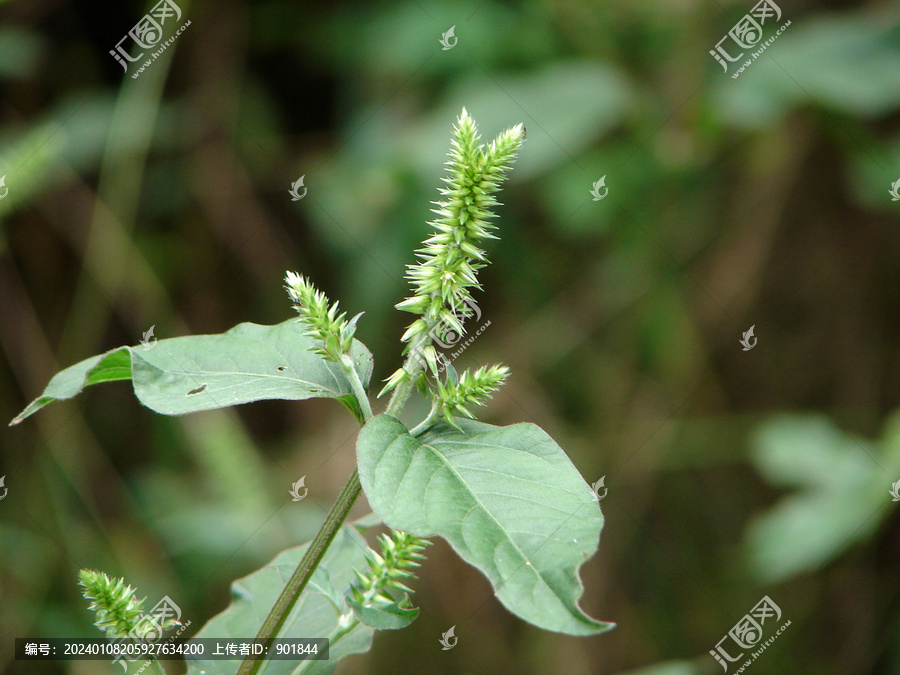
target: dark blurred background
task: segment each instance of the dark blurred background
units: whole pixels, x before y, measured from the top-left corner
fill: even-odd
[[[488,140],[510,124],[525,122],[528,139],[500,200],[500,241],[492,243],[478,303],[490,326],[457,360],[460,367],[503,360],[512,378],[481,416],[494,424],[535,421],[559,441],[590,484],[605,476],[604,527],[599,554],[583,567],[586,611],[619,627],[595,638],[575,638],[540,631],[515,618],[492,598],[489,584],[437,540],[415,586],[421,617],[407,630],[378,634],[372,652],[343,661],[337,673],[506,673],[680,675],[721,672],[708,651],[766,594],[792,624],[751,667],[755,673],[900,673],[900,520],[889,490],[900,472],[900,206],[888,192],[900,175],[900,10],[896,3],[782,2],[786,30],[735,80],[708,54],[752,2],[286,2],[178,2],[189,27],[136,79],[108,54],[152,4],[22,0],[0,3],[0,172],[9,191],[0,202],[0,417],[9,421],[58,369],[121,344],[136,344],[152,325],[158,338],[223,331],[239,322],[278,323],[293,315],[281,283],[286,268],[305,273],[352,314],[365,310],[357,335],[375,354],[374,390],[400,363],[398,339],[411,318],[392,308],[408,292],[403,270],[428,228],[454,118],[465,105]],[[310,539],[354,466],[355,421],[334,401],[265,402],[177,419],[142,409],[125,382],[93,389],[0,433],[0,471],[9,492],[0,505],[0,669],[10,673],[107,673],[113,666],[93,660],[25,666],[12,660],[12,638],[98,635],[74,580],[81,566],[123,576],[153,603],[167,593],[197,628],[229,603],[229,583],[266,564],[278,551]],[[303,474],[311,492],[301,505],[285,509],[290,484]],[[441,652],[437,639],[454,624],[459,646]],[[287,190],[302,175],[309,194],[293,202]],[[744,352],[738,340],[753,325],[759,345]],[[609,195],[595,202],[588,191],[603,175]],[[445,51],[438,40],[453,25],[459,43]]]

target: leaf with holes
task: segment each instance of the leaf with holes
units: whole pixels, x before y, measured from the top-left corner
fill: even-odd
[[[314,352],[314,340],[304,335],[304,326],[296,318],[271,327],[243,322],[222,334],[190,336],[159,340],[150,346],[122,347],[85,360],[58,373],[49,383],[42,394],[20,413],[10,424],[17,424],[52,401],[72,398],[90,385],[121,380],[132,380],[135,393],[142,404],[159,413],[177,415],[270,399],[299,400],[311,398],[337,398],[358,415],[358,409],[349,379],[340,365],[325,360]],[[364,386],[368,383],[372,369],[372,356],[362,343],[354,340],[352,354],[356,369]]]
[[[615,624],[595,620],[584,613],[577,604],[584,590],[577,572],[582,564],[597,551],[603,518],[591,490],[559,446],[540,428],[530,423],[501,427],[470,421],[460,421],[461,432],[442,425],[416,439],[400,421],[383,414],[366,423],[357,444],[360,480],[371,505],[388,526],[423,537],[443,536],[461,557],[484,573],[491,582],[500,601],[512,612],[540,628],[576,635],[591,635],[609,630]]]

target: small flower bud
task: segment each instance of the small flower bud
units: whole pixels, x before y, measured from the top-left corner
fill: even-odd
[[[365,606],[375,606],[394,603],[395,599],[388,592],[392,590],[405,594],[414,592],[399,580],[416,577],[411,570],[419,566],[419,561],[424,559],[422,552],[430,542],[404,532],[393,530],[390,536],[383,534],[379,537],[380,554],[371,549],[365,552],[369,569],[364,572],[354,570],[357,579],[351,586],[351,594],[356,602]],[[402,605],[408,605],[408,596],[403,599]]]
[[[285,278],[287,291],[307,328],[306,335],[316,340],[319,344],[315,352],[328,359],[340,363],[343,357],[350,354],[357,323],[362,314],[357,315],[348,321],[345,313],[338,314],[340,304],[336,302],[329,306],[328,298],[307,279],[301,275],[288,271]]]
[[[451,377],[449,368],[447,382],[437,381],[432,397],[433,402],[440,406],[440,411],[447,423],[458,428],[454,416],[458,414],[470,418],[475,417],[466,406],[467,404],[483,405],[504,382],[509,374],[509,368],[503,365],[496,365],[489,368],[481,367],[473,372],[466,370],[457,377]]]

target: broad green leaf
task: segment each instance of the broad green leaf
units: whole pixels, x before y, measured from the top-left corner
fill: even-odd
[[[365,569],[367,545],[361,534],[369,523],[358,521],[342,528],[335,537],[313,579],[296,604],[279,634],[283,638],[331,637],[337,630],[340,613],[332,602],[341,598],[335,589],[348,589],[355,578],[354,569]],[[232,603],[221,613],[211,619],[194,637],[201,638],[253,638],[307,549],[307,544],[282,552],[265,567],[232,584]],[[262,675],[325,675],[332,672],[340,659],[352,654],[363,653],[370,649],[374,629],[360,623],[338,640],[331,639],[328,660],[314,661],[271,660],[261,670]],[[241,661],[209,660],[188,662],[188,675],[235,675]]]
[[[335,587],[331,580],[330,575],[326,567],[320,565],[315,570],[309,582],[308,587],[315,590],[326,597],[338,611],[343,611],[343,596]]]
[[[583,590],[577,569],[597,550],[603,517],[591,491],[560,447],[541,428],[527,423],[503,427],[461,420],[461,433],[443,425],[417,439],[394,417],[382,415],[371,420],[362,430],[357,445],[360,479],[370,503],[387,525],[425,538],[442,535],[464,559],[484,573],[491,582],[500,601],[513,613],[541,628],[576,635],[591,635],[610,629],[614,624],[593,620],[577,606]]]
[[[242,323],[222,334],[191,336],[160,340],[147,346],[123,347],[89,358],[62,371],[52,378],[45,391],[10,423],[17,424],[52,401],[72,398],[88,386],[104,382],[132,379],[135,393],[141,403],[160,414],[178,415],[268,399],[300,400],[310,398],[337,398],[354,410],[351,384],[342,368],[313,352],[313,340],[305,336],[302,324],[295,319],[272,326]],[[372,356],[361,342],[354,341],[352,355],[362,382],[367,385],[372,369]]]
[[[871,535],[890,511],[889,482],[885,477],[893,475],[898,462],[869,441],[848,436],[827,418],[819,416],[785,416],[774,418],[765,424],[755,436],[753,459],[758,469],[770,484],[799,488],[749,522],[744,542],[745,552],[754,576],[765,584],[778,583],[798,574],[819,569],[850,547]]]

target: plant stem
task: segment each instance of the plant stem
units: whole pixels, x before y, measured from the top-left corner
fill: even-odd
[[[325,553],[347,516],[361,489],[358,472],[354,471],[309,547],[264,621],[256,637],[257,641],[264,641],[266,649],[277,636],[303,590],[314,573]],[[240,667],[236,675],[256,675],[263,662],[252,657],[246,657]]]
[[[441,406],[439,402],[435,401],[432,405],[432,407],[427,417],[415,427],[408,432],[413,436],[418,436],[429,428],[440,416]]]
[[[353,363],[352,358],[348,356],[344,356],[341,363],[349,377],[354,394],[357,399],[364,417],[363,424],[374,416],[373,415],[367,393],[364,387],[357,371]]]
[[[418,354],[419,350],[431,339],[430,331],[438,321],[434,320],[429,326],[427,330],[414,338],[410,344],[410,350],[403,367],[409,375],[399,383],[393,393],[384,414],[396,417],[403,408],[411,395],[416,377],[423,367],[422,359]]]
[[[150,661],[153,666],[155,671],[156,671],[161,675],[166,675],[165,671],[159,662],[155,658],[151,658]]]
[[[333,649],[336,643],[348,634],[359,625],[359,621],[354,617],[349,625],[343,627],[339,626],[333,630],[327,638],[328,639],[329,649]],[[307,659],[301,663],[301,665],[290,675],[301,675],[309,670],[311,666],[318,662]]]
[[[355,469],[297,567],[267,616],[256,636],[268,648],[276,637],[340,528],[347,517],[352,506],[361,491],[358,470]],[[409,353],[403,367],[410,374],[395,389],[384,414],[396,416],[403,408],[411,395],[415,378],[422,368],[422,360],[416,355],[425,342],[430,340],[430,335],[426,332],[413,339]],[[351,369],[350,380],[367,420],[372,417],[372,411],[355,369]],[[236,675],[256,675],[263,664],[262,660],[249,656],[243,660]]]

